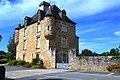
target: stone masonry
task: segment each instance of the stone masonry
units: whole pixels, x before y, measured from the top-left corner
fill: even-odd
[[[75,23],[69,19],[66,15],[66,11],[64,10],[60,10],[56,5],[52,5],[52,6],[48,3],[44,1],[40,3],[40,8],[37,12],[33,17],[30,17],[26,16],[23,25],[19,24],[17,28],[16,27],[15,40],[16,45],[17,43],[17,48],[16,59],[20,60],[24,60],[28,62],[31,62],[33,58],[38,58],[38,57],[43,60],[43,62],[46,68],[56,68],[56,65],[58,61],[62,59],[65,63],[64,57],[67,60],[69,56],[69,50],[76,52],[75,54],[77,55],[79,50],[78,43],[78,38],[76,35],[76,23]],[[60,58],[59,60],[57,55],[60,53],[60,54],[65,53],[66,55],[66,57],[62,55],[63,56],[59,57]],[[40,48],[37,48],[37,44],[40,43]],[[65,41],[62,42],[62,38],[63,36]],[[40,29],[39,33],[38,30],[38,26]],[[37,39],[40,38],[40,39],[38,42]],[[69,61],[67,62],[66,60],[66,63],[69,63]]]

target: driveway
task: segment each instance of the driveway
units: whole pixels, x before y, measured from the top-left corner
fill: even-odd
[[[76,71],[72,70],[58,69],[34,69],[19,67],[9,66],[5,66],[7,70],[6,73],[6,80],[120,80],[120,76],[118,75],[112,74],[114,73],[101,72],[85,71]]]

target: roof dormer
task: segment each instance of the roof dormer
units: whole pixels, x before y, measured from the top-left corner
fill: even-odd
[[[50,3],[44,1],[42,2],[41,2],[39,6],[41,8],[39,9],[46,12],[48,9],[50,5]]]

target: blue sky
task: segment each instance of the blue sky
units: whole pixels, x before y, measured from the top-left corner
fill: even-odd
[[[67,11],[67,15],[74,21],[77,23],[76,28],[76,33],[79,38],[79,43],[80,51],[87,48],[95,52],[99,53],[103,52],[108,51],[112,48],[115,48],[119,46],[120,42],[120,0],[66,0],[64,3],[64,0],[56,0],[54,3],[54,0],[45,0],[46,1],[51,2],[49,3],[53,4],[55,3],[60,9],[64,9]],[[24,17],[27,16],[31,16],[35,14],[39,8],[39,3],[44,0],[41,0],[0,0],[0,33],[3,37],[2,41],[0,43],[0,50],[3,50],[7,52],[7,45],[10,37],[14,32],[16,30],[14,30],[20,20],[20,23],[23,23]]]

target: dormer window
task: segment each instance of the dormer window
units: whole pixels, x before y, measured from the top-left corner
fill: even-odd
[[[40,10],[45,11],[47,11],[50,5],[50,3],[44,1],[42,2],[41,2],[39,6],[40,6]]]
[[[24,21],[26,27],[27,23],[27,17],[25,17],[25,23]]]
[[[41,18],[40,10],[38,10],[38,20],[42,19]]]
[[[62,19],[62,12],[59,12],[59,15]]]

